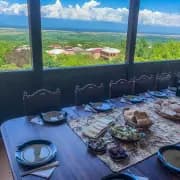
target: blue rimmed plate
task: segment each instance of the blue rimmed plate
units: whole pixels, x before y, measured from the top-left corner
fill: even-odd
[[[160,98],[167,98],[168,96],[167,97],[167,93],[162,92],[158,91],[150,91],[149,94],[155,97]]]
[[[177,87],[168,87],[168,90],[174,92],[178,91],[177,90]]]
[[[158,158],[163,165],[170,170],[176,173],[180,173],[180,146],[174,145],[167,145],[169,146],[165,146],[159,149],[158,154],[157,152]]]
[[[134,103],[140,103],[144,101],[144,98],[139,96],[130,95],[128,96],[124,96],[125,100],[126,99],[132,103],[136,104]]]
[[[98,112],[104,112],[111,111],[113,108],[111,104],[104,102],[99,102],[95,103],[89,103],[89,104],[92,108]]]
[[[15,153],[16,161],[22,165],[32,167],[37,167],[45,164],[49,162],[55,158],[57,151],[57,149],[55,145],[49,141],[45,140],[31,140],[17,147],[17,151]]]
[[[138,179],[135,175],[128,173],[118,173],[114,174],[111,174],[107,176],[102,178],[102,180],[119,180],[117,179],[121,180],[119,179],[126,180],[138,180]]]

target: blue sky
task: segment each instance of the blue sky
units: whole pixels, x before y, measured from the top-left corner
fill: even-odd
[[[144,8],[148,9],[161,11],[165,12],[169,12],[174,13],[172,12],[180,13],[180,0],[141,0],[141,9],[145,9]],[[97,1],[101,2],[101,6],[114,7],[112,8],[123,7],[128,7],[129,3],[129,0],[99,0]],[[64,6],[68,6],[70,4],[75,5],[73,4],[78,4],[82,5],[83,3],[87,1],[88,0],[61,0]],[[46,4],[54,3],[56,1],[54,0],[41,0],[41,2],[43,5]],[[15,3],[23,3],[27,1],[25,0],[7,0],[8,2]]]
[[[141,0],[141,8],[148,8],[148,9],[164,11],[171,12],[180,12],[180,0]],[[129,0],[100,0],[98,1],[102,3],[102,6],[106,6],[115,8],[120,7],[128,7],[129,3]],[[62,0],[62,2],[64,5],[75,4],[82,4],[86,1],[84,0]],[[41,3],[44,4],[54,3],[55,0],[41,0]],[[11,0],[14,1],[16,0]]]
[[[78,20],[89,21],[94,21],[111,22],[116,23],[127,24],[128,17],[129,11],[128,7],[129,5],[129,0],[41,0],[41,13],[43,18],[64,19]],[[180,0],[141,0],[140,12],[139,19],[139,24],[151,26],[176,27],[180,27]],[[0,15],[16,15],[18,16],[27,15],[26,0],[0,0]]]
[[[128,0],[109,0],[111,1],[107,0],[99,0],[97,1],[102,3],[101,7],[102,6],[112,7],[115,8],[119,6],[120,7],[124,6],[122,7],[128,7]],[[67,6],[67,5],[72,4],[72,5],[74,4],[78,4],[82,5],[83,3],[87,1],[88,0],[61,0],[62,3]],[[41,0],[41,3],[44,4],[54,3],[55,0]]]
[[[148,8],[146,9],[156,10],[164,12],[176,13],[180,13],[180,0],[141,0],[141,9]]]

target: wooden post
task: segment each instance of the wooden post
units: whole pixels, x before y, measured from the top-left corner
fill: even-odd
[[[33,69],[35,72],[40,72],[43,70],[42,53],[42,48],[41,31],[41,17],[40,4],[40,0],[27,0],[28,4],[29,22],[30,39],[32,51],[32,55]]]
[[[42,88],[43,84],[43,65],[42,52],[42,48],[41,29],[41,13],[40,0],[29,0],[27,1],[28,5],[29,23],[30,40],[32,53],[32,58],[33,72],[34,70],[33,77],[34,81],[33,87],[35,87],[35,89],[39,89]]]
[[[126,48],[126,63],[131,64],[133,64],[134,60],[135,49],[136,41],[137,30],[138,22],[139,8],[140,4],[140,0],[130,0],[129,14],[128,23],[127,41]]]
[[[128,23],[127,41],[126,46],[126,57],[125,61],[127,65],[128,63],[128,78],[131,79],[132,79],[134,75],[133,71],[134,57],[135,53],[136,39],[137,33],[138,19],[140,3],[140,0],[130,0],[129,14]]]

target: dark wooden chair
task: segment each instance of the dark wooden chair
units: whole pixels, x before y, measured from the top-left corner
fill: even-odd
[[[75,88],[75,104],[78,105],[86,104],[90,102],[95,102],[102,101],[104,99],[105,95],[105,91],[103,83],[102,83],[98,86],[94,84],[88,84],[81,88],[78,84]]]
[[[150,76],[145,75],[141,75],[139,78],[135,79],[135,93],[141,93],[145,92],[149,90],[155,90],[155,79],[153,75],[148,75]]]
[[[178,73],[175,73],[175,80],[174,85],[177,86],[178,84],[179,81],[180,83],[180,72],[176,72]]]
[[[133,81],[129,81],[125,79],[121,79],[115,82],[111,81],[110,80],[109,87],[109,98],[114,98],[119,97],[125,95],[132,95],[134,92],[134,83]]]
[[[157,88],[159,90],[168,88],[169,85],[171,85],[171,78],[172,78],[171,74],[167,73],[160,73],[162,74],[158,74],[156,78]]]
[[[30,95],[25,91],[23,96],[23,100],[25,113],[27,115],[33,115],[38,113],[45,112],[53,110],[59,110],[60,108],[60,103],[61,91],[58,89],[55,90],[57,91],[50,91],[46,89],[42,89],[38,90]]]

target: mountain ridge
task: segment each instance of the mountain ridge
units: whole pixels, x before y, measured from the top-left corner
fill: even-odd
[[[63,30],[74,31],[78,31],[83,32],[81,31],[100,32],[119,32],[126,33],[127,31],[127,24],[116,23],[112,22],[89,21],[62,19],[57,19],[43,18],[41,19],[42,29],[47,30]],[[27,28],[28,26],[28,21],[26,16],[3,15],[0,15],[0,27],[15,28]],[[139,25],[138,28],[138,32],[141,33],[162,34],[170,34],[179,35],[180,33],[179,28],[177,27],[167,27],[157,26]]]

